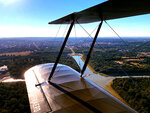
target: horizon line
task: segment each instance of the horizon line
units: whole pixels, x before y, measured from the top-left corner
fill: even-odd
[[[64,37],[54,37],[48,36],[50,37],[46,36],[42,36],[44,37],[40,36],[30,36],[32,37],[28,36],[24,36],[26,37],[22,36],[18,37],[19,36],[15,37],[0,37],[1,38],[66,38]],[[150,36],[122,36],[121,38],[138,38],[136,37],[143,38],[150,38]],[[102,37],[97,37],[100,38],[113,38],[111,37],[115,38],[119,38],[120,37],[114,36],[104,36]],[[91,37],[86,37],[80,36],[82,37],[68,37],[71,38],[89,38]]]

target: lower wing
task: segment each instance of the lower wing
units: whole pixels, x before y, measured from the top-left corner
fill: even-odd
[[[57,113],[83,113],[92,112],[117,113],[121,112],[122,113],[135,113],[136,111],[120,101],[100,87],[97,86],[97,85],[83,77],[84,78],[80,78],[80,73],[77,72],[68,66],[59,64],[56,69],[53,77],[50,82],[47,81],[51,71],[54,64],[52,63],[46,63],[48,64],[43,64],[35,66],[29,69],[25,74],[25,78],[28,94],[30,104],[31,112],[34,113],[52,113],[50,112]]]

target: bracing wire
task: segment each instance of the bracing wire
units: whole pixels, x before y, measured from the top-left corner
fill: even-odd
[[[63,34],[63,38],[64,37],[67,31],[69,25],[67,23],[67,25]],[[59,71],[55,71],[54,75],[58,73],[61,69],[61,67],[57,70]],[[69,57],[68,55],[64,63],[64,64],[68,61]],[[69,46],[69,43],[68,42],[65,44]]]
[[[69,24],[67,24],[67,25],[64,32],[62,36],[64,37],[66,33],[69,26]]]
[[[76,26],[74,24],[74,30],[76,40],[77,39]],[[80,65],[80,61],[78,56],[79,66],[79,70],[81,73]],[[75,51],[78,51],[78,47],[77,50]]]
[[[58,29],[54,38],[54,41],[56,41],[56,37],[57,38],[59,33],[62,26],[62,24],[60,24]]]
[[[91,33],[88,33],[88,32],[77,20],[77,22],[80,26],[87,34],[88,36],[89,37],[93,39],[93,37],[91,36],[95,31],[98,27],[98,25],[95,27]],[[104,48],[102,46],[99,47]],[[96,41],[95,44],[97,43]]]
[[[98,27],[97,25],[94,29],[91,33],[91,34],[87,32],[84,28],[85,27],[82,27],[83,26],[78,23],[80,25],[89,36],[89,37],[93,39],[91,35],[96,29]],[[68,26],[68,24],[64,32],[63,36],[64,36],[67,30]],[[75,26],[74,24],[75,36],[76,38],[76,33]],[[59,68],[59,70],[55,72],[55,74],[60,71],[61,68]],[[64,63],[66,63],[68,60],[68,55],[67,58]],[[69,47],[68,41],[67,44]],[[77,47],[77,49],[78,49],[78,48]]]
[[[85,29],[77,20],[77,22],[83,30],[87,33],[89,37],[94,38],[87,32],[89,31],[85,30]]]
[[[94,31],[95,31],[98,26],[91,32],[91,34],[78,22],[77,20],[78,25],[85,31],[86,34],[87,32],[88,38],[94,39],[93,38],[92,36],[91,36]],[[89,39],[85,39],[85,41],[84,42],[88,40]],[[83,55],[83,50],[82,53]],[[90,47],[90,46],[89,45],[89,47]]]
[[[77,37],[76,28],[75,23],[74,25],[74,29],[75,37]]]
[[[104,21],[110,28],[120,39],[120,41],[121,39],[128,48],[128,43],[127,45],[126,41],[124,41],[118,33],[108,24],[106,20],[104,20]]]
[[[94,39],[93,38],[92,36],[91,36],[95,31],[98,27],[99,25],[96,26],[91,33],[91,34],[88,32],[77,20],[77,22],[84,31],[88,34],[88,38]],[[98,42],[95,42],[95,46],[96,44]],[[102,46],[99,47],[104,48]],[[83,52],[82,54],[84,54]],[[90,48],[90,45],[89,46]]]
[[[134,83],[136,81],[134,81],[131,79]],[[65,63],[67,61],[66,59]],[[96,96],[98,93],[95,95]],[[115,107],[117,107],[116,105]],[[64,32],[64,34],[65,34],[65,33]],[[75,32],[75,34],[76,34],[76,33]],[[92,38],[92,37],[91,36],[91,38]],[[60,68],[59,69],[60,71]],[[123,69],[123,71],[124,71],[124,70]],[[126,72],[125,71],[125,73],[126,73]],[[127,75],[128,75],[128,74],[127,73]],[[136,84],[137,84],[137,83],[136,82]],[[85,94],[86,96],[86,93]],[[56,102],[56,101],[55,100],[55,102]]]
[[[131,51],[136,51],[137,49],[142,47],[150,43],[150,41],[148,41],[146,42],[141,45],[137,47],[132,49]]]
[[[123,68],[118,64],[119,67],[124,73],[126,75],[131,79],[133,83],[135,83],[140,90],[143,91],[143,88],[139,86],[139,84],[134,80],[132,76],[129,76],[127,72],[123,70]],[[127,47],[130,46],[125,42],[127,41],[124,41],[118,33],[105,21],[107,20],[104,20],[105,22],[116,35],[122,40]],[[144,45],[143,43],[140,47],[144,46]],[[131,52],[136,49],[135,47]],[[150,99],[150,97],[145,96],[149,99]],[[146,44],[150,42],[149,40],[147,43],[146,41]],[[128,51],[125,52],[128,53]]]
[[[59,27],[55,37],[57,37],[60,31],[62,25],[62,23]]]
[[[87,32],[88,38],[94,39],[93,38],[91,35],[93,34],[93,33],[98,27],[98,25],[94,28],[92,32],[90,34],[77,20],[77,22],[81,28],[85,31],[86,34]],[[86,38],[86,40],[87,40],[87,39]],[[89,46],[90,48],[90,45]],[[82,53],[83,53],[83,52],[82,51]]]
[[[63,34],[63,38],[65,34],[66,33],[68,26],[69,25],[67,25]],[[58,71],[55,71],[54,75],[53,76],[57,74],[60,70],[61,69],[60,67]],[[60,28],[60,27],[59,26],[59,28]],[[60,29],[59,30],[60,32]],[[59,33],[59,32],[58,31],[58,33]],[[68,56],[67,55],[67,57],[68,57]],[[66,64],[66,61],[65,62]]]
[[[122,67],[120,67],[119,63],[118,65],[119,67],[127,77],[128,75],[129,77],[132,81],[134,83],[138,86],[139,89],[143,91],[143,89],[139,86],[135,80],[132,80],[134,79],[130,76],[129,76],[127,72],[122,69]],[[108,23],[104,20],[105,22],[117,36],[122,40],[127,47],[128,47],[128,45],[121,37]],[[77,22],[83,30],[87,33],[90,38],[94,38],[91,36],[92,35],[88,33],[87,30],[85,30],[83,26],[77,21]],[[102,46],[101,48],[103,48]],[[148,98],[149,98],[149,97],[148,96]]]

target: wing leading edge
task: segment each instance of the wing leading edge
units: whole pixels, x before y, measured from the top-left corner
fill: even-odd
[[[83,77],[83,78],[80,77],[80,73],[77,72],[68,66],[59,64],[57,67],[53,77],[50,83],[45,83],[48,79],[50,73],[54,64],[52,63],[46,63],[48,64],[43,64],[35,66],[30,69],[25,73],[25,77],[30,104],[31,112],[34,113],[103,113],[133,113],[137,113],[137,112],[117,99],[101,88],[96,86],[95,84]]]
[[[79,12],[76,12],[68,15],[59,19],[55,20],[51,22],[48,23],[51,24],[70,24],[74,18],[76,20],[80,23],[87,23],[96,22],[101,20],[102,17],[104,21],[105,20],[108,20],[120,18],[133,16],[145,14],[149,14],[150,12],[150,0],[110,0],[108,1],[107,1],[92,7]]]

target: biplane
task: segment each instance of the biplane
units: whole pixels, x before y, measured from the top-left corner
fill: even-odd
[[[28,94],[30,104],[30,108],[32,113],[52,113],[50,112],[57,113],[93,113],[91,112],[98,113],[136,113],[136,111],[106,91],[102,88],[91,81],[84,77],[84,73],[86,69],[88,63],[95,43],[98,36],[103,23],[103,21],[134,16],[138,15],[149,14],[150,12],[150,0],[110,0],[84,10],[79,12],[75,12],[73,13],[53,21],[49,22],[49,24],[70,24],[70,26],[67,33],[59,53],[55,63],[49,63],[37,65],[31,68],[25,72],[25,78]],[[75,24],[87,24],[93,22],[100,22],[95,35],[88,54],[83,67],[80,73],[76,71],[67,65],[59,64],[59,61],[64,49],[72,29]]]

